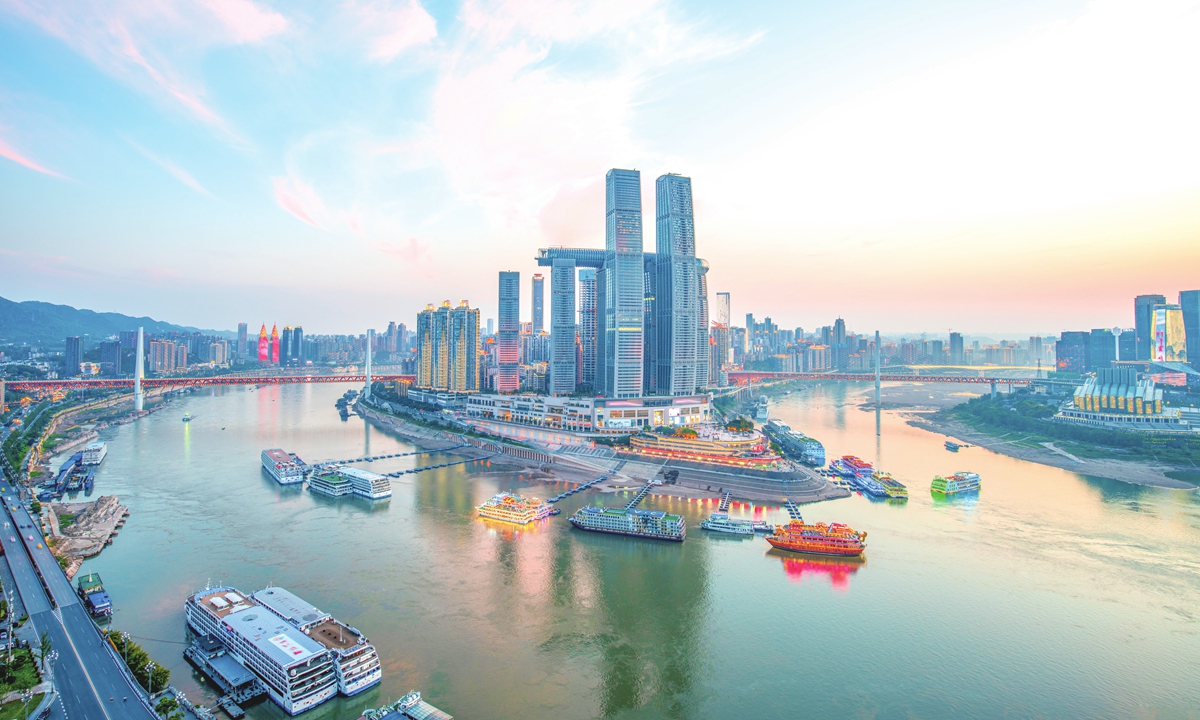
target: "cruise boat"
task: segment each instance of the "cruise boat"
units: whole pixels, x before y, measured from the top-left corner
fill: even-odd
[[[505,492],[501,492],[476,508],[480,517],[523,525],[549,516],[552,509],[549,504],[537,498],[525,498],[521,495]]]
[[[303,482],[307,466],[296,454],[287,452],[279,448],[263,449],[261,456],[262,465],[273,478],[282,485],[296,484]]]
[[[658,511],[584,506],[568,519],[573,526],[583,530],[681,542],[686,538],[686,523],[681,516]]]
[[[907,487],[892,477],[889,473],[882,471],[877,471],[872,474],[872,479],[884,488],[887,499],[893,499],[906,500],[909,498]]]
[[[861,556],[865,549],[866,532],[860,533],[841,523],[828,524],[823,523],[807,524],[802,520],[794,519],[787,524],[777,526],[774,534],[766,538],[770,545],[781,550],[811,554],[842,556]]]
[[[756,407],[756,419],[764,421],[768,419],[769,411],[769,401],[767,395],[762,395],[757,402]]]
[[[729,518],[726,512],[715,512],[699,524],[701,528],[712,531],[740,535],[755,535],[755,523],[748,520],[735,519]]]
[[[98,465],[102,463],[107,453],[107,447],[105,442],[95,442],[86,446],[83,452],[82,461],[82,465]]]
[[[313,492],[335,498],[347,495],[354,495],[373,500],[389,498],[392,494],[389,480],[386,476],[351,467],[337,467],[313,474],[308,480],[308,489]]]
[[[212,587],[191,594],[185,602],[185,613],[189,626],[199,635],[211,635],[224,645],[231,656],[253,673],[266,689],[269,697],[285,711],[293,716],[313,708],[337,694],[338,678],[333,657],[328,649],[240,591],[230,587]]]
[[[823,466],[827,460],[823,444],[818,441],[792,429],[785,423],[778,419],[770,419],[763,427],[764,433],[782,449],[784,454],[805,464],[816,467]]]
[[[946,496],[979,490],[981,486],[981,479],[978,474],[971,472],[958,472],[947,478],[938,476],[933,479],[931,486],[932,494]]]
[[[382,675],[381,665],[376,648],[356,629],[348,626],[303,600],[284,588],[271,587],[253,593],[253,599],[303,633],[328,649],[334,658],[339,692],[347,696],[354,695],[380,683]]]
[[[835,461],[830,466],[834,472],[846,479],[848,484],[866,494],[874,497],[885,498],[889,496],[888,492],[885,486],[875,479],[876,472],[871,464],[854,456],[845,456]]]

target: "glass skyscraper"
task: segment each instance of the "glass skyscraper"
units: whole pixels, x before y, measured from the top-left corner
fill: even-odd
[[[551,355],[549,369],[549,393],[555,395],[572,394],[576,388],[577,359],[576,348],[575,298],[576,292],[575,285],[576,267],[573,259],[554,259],[551,273],[551,300],[553,325],[551,331]]]
[[[640,173],[635,170],[611,169],[606,176],[606,245],[602,297],[604,313],[602,349],[604,354],[602,393],[611,398],[637,397],[641,394],[643,379],[643,353],[644,275]]]
[[[657,281],[654,294],[655,314],[653,388],[657,394],[678,396],[694,394],[698,385],[707,385],[707,352],[705,352],[705,377],[701,380],[697,375],[699,290],[696,258],[691,179],[668,173],[658,178],[656,184],[656,231]]]
[[[502,271],[499,275],[499,297],[498,320],[496,337],[497,361],[495,388],[496,392],[518,392],[520,384],[519,351],[519,335],[520,327],[519,312],[520,272]]]
[[[1188,360],[1194,368],[1200,369],[1200,290],[1189,290],[1179,292],[1179,305],[1182,310],[1186,341],[1186,348]]]
[[[1141,295],[1135,297],[1135,329],[1137,340],[1137,360],[1151,360],[1153,355],[1153,349],[1154,331],[1153,324],[1154,306],[1167,303],[1164,295]]]
[[[578,273],[579,330],[582,360],[581,377],[584,384],[596,390],[596,347],[597,325],[597,270],[590,268],[581,268]]]
[[[532,334],[537,335],[544,331],[544,277],[540,274],[533,274],[532,279]]]

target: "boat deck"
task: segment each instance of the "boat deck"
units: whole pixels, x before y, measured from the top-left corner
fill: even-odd
[[[240,610],[256,603],[240,593],[236,593],[242,597],[242,602],[236,604],[230,603],[224,596],[231,591],[227,590],[215,590],[200,597],[200,601],[207,610],[222,619],[236,610]],[[210,601],[213,597],[219,597],[227,603],[225,607],[219,608],[213,605]]]
[[[333,619],[329,619],[311,628],[308,634],[311,638],[327,648],[333,650],[346,650],[356,646],[361,636],[352,629]]]

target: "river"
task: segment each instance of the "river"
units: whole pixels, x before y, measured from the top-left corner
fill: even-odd
[[[900,506],[856,497],[802,507],[806,520],[842,521],[868,533],[866,561],[860,564],[775,556],[763,540],[713,536],[697,527],[713,505],[653,498],[644,507],[682,511],[690,529],[685,543],[669,544],[573,531],[564,517],[581,503],[615,497],[584,492],[563,502],[564,514],[524,531],[473,518],[473,507],[501,489],[548,497],[553,487],[474,463],[404,477],[388,501],[331,500],[275,484],[260,468],[260,449],[279,445],[312,461],[415,449],[356,418],[341,422],[333,404],[346,385],[215,389],[184,396],[148,418],[103,432],[110,451],[97,476],[96,493],[118,495],[133,513],[114,544],[82,569],[101,574],[117,608],[112,626],[135,635],[192,701],[210,703],[217,698],[181,655],[186,643],[183,599],[211,580],[249,591],[281,585],[366,633],[381,653],[383,684],[352,699],[336,699],[305,715],[313,720],[353,717],[413,689],[460,720],[499,718],[1055,718],[1110,717],[1194,718],[1200,703],[1200,500],[1195,493],[1098,480],[972,448],[953,454],[943,448],[944,437],[908,425],[896,411],[863,412],[867,386],[821,385],[774,400],[771,414],[823,441],[830,457],[856,453],[909,485],[912,500]],[[975,499],[934,501],[927,490],[932,475],[972,469],[984,479]],[[440,461],[431,454],[372,464],[371,469],[387,471]],[[286,717],[268,700],[249,708],[252,720]],[[737,507],[733,513],[785,521],[781,509]]]

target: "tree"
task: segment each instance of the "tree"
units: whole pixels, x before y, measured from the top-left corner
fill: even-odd
[[[173,697],[167,696],[163,696],[158,701],[154,709],[157,715],[165,719],[169,718],[175,711],[179,709],[179,702]]]
[[[47,632],[42,632],[37,646],[33,647],[32,651],[38,661],[38,666],[43,674],[45,670],[45,661],[52,649],[52,643]]]

